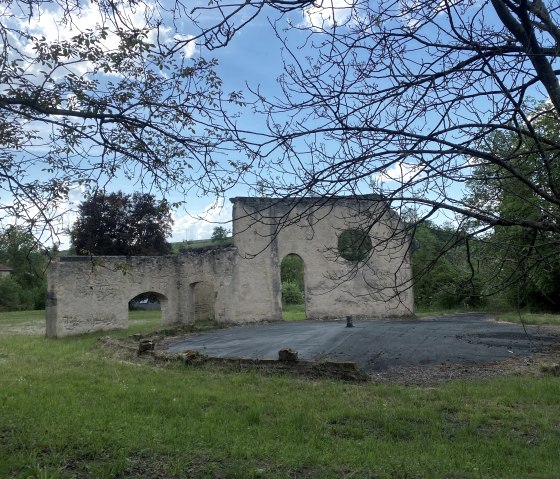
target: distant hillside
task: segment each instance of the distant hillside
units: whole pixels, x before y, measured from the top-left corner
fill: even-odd
[[[217,248],[225,246],[233,245],[233,238],[231,237],[225,238],[227,239],[217,241],[213,241],[210,239],[196,240],[192,240],[180,242],[172,242],[171,245],[173,249],[173,253],[178,253],[182,250],[193,250],[207,248]]]

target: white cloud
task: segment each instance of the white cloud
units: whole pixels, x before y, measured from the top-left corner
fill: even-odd
[[[37,226],[33,229],[36,237],[39,241],[47,246],[51,246],[55,243],[60,244],[60,249],[64,250],[69,248],[71,244],[70,237],[66,232],[70,229],[77,218],[77,205],[82,201],[85,188],[77,184],[69,186],[68,197],[57,202],[51,202],[42,204],[36,204],[22,198],[14,199],[2,205],[7,210],[13,207],[22,212],[24,216],[23,221],[28,227],[34,220]],[[8,215],[0,219],[0,230],[12,225],[16,225],[22,222],[22,217],[19,221],[15,216]],[[45,218],[49,219],[48,227],[44,224]]]
[[[318,0],[314,6],[304,10],[304,25],[318,30],[329,29],[346,22],[350,19],[353,14],[356,7],[356,0]]]
[[[173,214],[174,226],[171,241],[178,242],[176,241],[206,239],[211,237],[213,229],[217,226],[222,226],[227,229],[231,229],[232,210],[232,204],[228,201],[220,201],[207,205],[201,212],[181,214],[175,211]]]
[[[421,174],[424,168],[423,166],[414,163],[398,162],[383,173],[376,175],[376,179],[382,182],[396,182],[400,184],[406,183],[408,181]]]
[[[121,38],[115,33],[118,29],[128,30],[133,29],[148,29],[146,41],[151,44],[167,44],[192,39],[192,35],[176,35],[175,29],[168,27],[162,19],[161,14],[151,2],[142,2],[134,6],[124,5],[119,8],[119,15],[108,17],[102,14],[96,2],[86,2],[81,5],[79,13],[74,13],[67,21],[63,21],[64,16],[61,8],[50,5],[46,9],[38,6],[35,14],[30,17],[26,15],[15,16],[8,22],[18,30],[40,39],[44,37],[47,42],[58,42],[69,41],[80,33],[105,26],[110,27],[107,36],[100,45],[106,52],[117,48]],[[31,59],[37,57],[33,42],[27,40],[22,36],[10,35],[10,43]],[[60,70],[54,74],[54,78],[67,74],[70,70],[79,76],[91,70],[92,65],[89,61],[85,60],[66,65],[64,70]],[[181,52],[184,58],[191,58],[196,52],[196,42],[192,41],[187,43]],[[45,65],[27,65],[27,73],[38,73],[46,68]],[[40,80],[44,75],[36,75]]]
[[[28,18],[20,18],[16,23],[19,30],[26,32],[35,37],[40,38],[44,37],[47,42],[60,42],[72,40],[71,38],[88,29],[92,29],[103,24],[103,20],[98,9],[94,3],[84,5],[79,15],[73,15],[71,23],[65,24],[61,21],[62,13],[60,9],[41,9],[41,12]],[[11,42],[19,46],[28,58],[34,58],[36,55],[33,42],[29,41],[24,44],[22,38],[18,39],[12,36]],[[80,75],[88,71],[89,66],[89,62],[77,62],[65,71],[60,71],[59,75],[65,74],[70,70],[75,73]],[[42,65],[35,65],[30,67],[27,73],[38,72],[46,67]],[[38,78],[42,78],[41,74]]]
[[[192,35],[182,36],[184,35],[175,35],[173,40],[180,42],[187,42],[183,48],[182,47],[181,53],[184,58],[191,58],[195,55],[196,51],[196,44],[194,40],[195,37]]]

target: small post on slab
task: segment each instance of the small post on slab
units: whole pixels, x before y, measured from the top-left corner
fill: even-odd
[[[350,315],[346,316],[346,327],[348,328],[353,327],[353,322],[352,317],[353,316]]]

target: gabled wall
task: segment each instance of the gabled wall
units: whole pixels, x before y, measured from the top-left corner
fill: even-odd
[[[233,240],[242,259],[235,270],[235,285],[252,299],[251,304],[235,302],[234,316],[251,321],[266,317],[281,320],[281,296],[280,263],[287,254],[298,254],[304,261],[306,310],[307,319],[335,319],[351,315],[355,317],[376,318],[398,316],[411,316],[413,312],[413,298],[410,286],[411,272],[409,257],[410,240],[404,233],[398,216],[376,195],[353,198],[313,198],[284,200],[264,198],[233,198]],[[368,226],[373,249],[367,259],[358,263],[346,260],[340,256],[338,249],[338,236],[346,229],[363,227]]]

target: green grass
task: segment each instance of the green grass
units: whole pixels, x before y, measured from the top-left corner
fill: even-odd
[[[295,305],[291,304],[283,304],[282,319],[286,321],[293,321],[304,320],[306,319],[305,310],[305,304],[299,304]]]
[[[519,312],[515,311],[500,311],[496,313],[492,312],[489,314],[495,314],[497,320],[517,323],[521,323],[537,325],[543,325],[547,324],[552,325],[560,325],[560,314],[540,313],[534,313],[523,311]],[[462,314],[471,312],[484,313],[484,310],[460,309],[421,309],[416,311],[417,318],[434,317],[455,314]]]
[[[56,340],[11,334],[0,334],[0,477],[11,478],[266,478],[410,478],[443,479],[506,478],[557,478],[560,467],[560,378],[551,377],[512,377],[474,382],[454,381],[438,387],[407,387],[389,384],[356,384],[326,380],[313,380],[253,372],[224,372],[209,365],[197,368],[110,357],[99,347],[98,338],[105,333]],[[0,313],[0,330],[8,319]],[[133,325],[144,326],[141,321],[132,321]]]
[[[505,321],[517,323],[521,323],[537,325],[551,324],[552,325],[560,325],[560,315],[556,314],[519,312],[508,312],[504,313],[498,313],[497,320],[501,321]]]
[[[10,327],[38,326],[36,325],[44,324],[45,320],[45,310],[38,310],[36,311],[22,311],[0,312],[0,333],[5,329]]]
[[[188,249],[195,249],[211,247],[214,248],[232,245],[233,244],[233,240],[232,236],[222,240],[217,241],[213,241],[210,239],[195,240],[191,240],[187,242],[175,242],[171,243],[172,248],[174,253],[178,253],[181,247]]]
[[[416,317],[420,318],[441,316],[457,314],[476,313],[482,313],[487,312],[482,309],[478,309],[468,308],[464,308],[452,308],[448,309],[440,308],[417,308],[415,312]]]

